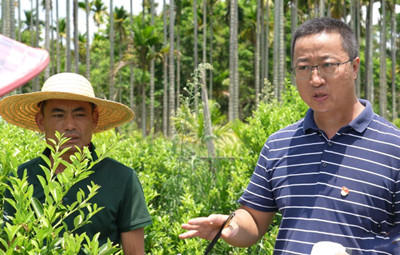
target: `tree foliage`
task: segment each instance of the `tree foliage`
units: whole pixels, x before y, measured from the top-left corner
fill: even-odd
[[[284,79],[290,78],[290,46],[292,30],[299,24],[310,18],[323,15],[341,19],[348,23],[359,37],[361,64],[357,92],[361,98],[372,98],[374,108],[385,107],[389,118],[396,119],[397,112],[391,108],[399,108],[396,95],[399,91],[400,77],[390,70],[381,70],[383,58],[379,63],[382,50],[386,50],[386,60],[388,68],[394,61],[395,71],[399,68],[396,58],[398,51],[391,55],[395,46],[399,47],[399,40],[400,16],[395,1],[386,1],[385,8],[379,7],[381,1],[299,1],[297,5],[287,0],[278,1],[263,0],[261,5],[263,9],[257,23],[257,1],[241,0],[237,1],[237,44],[238,67],[234,75],[230,69],[229,51],[230,41],[231,1],[194,1],[184,0],[176,2],[175,15],[171,16],[171,11],[168,5],[165,13],[157,13],[152,22],[150,1],[143,1],[145,10],[133,16],[133,27],[130,23],[130,14],[121,6],[114,7],[114,41],[117,47],[111,47],[109,16],[110,11],[105,2],[101,0],[88,1],[91,17],[97,28],[91,32],[93,38],[90,42],[90,61],[85,60],[86,53],[85,40],[79,41],[79,72],[86,73],[86,63],[90,63],[90,77],[99,96],[105,98],[111,98],[109,88],[113,80],[109,71],[114,69],[115,82],[114,97],[118,101],[133,106],[137,117],[135,121],[145,134],[150,133],[150,126],[154,128],[153,132],[163,132],[163,124],[171,124],[169,118],[163,117],[163,111],[171,112],[171,102],[168,98],[176,95],[166,90],[173,83],[174,91],[178,91],[178,77],[184,81],[189,80],[191,74],[197,66],[195,58],[204,59],[213,64],[213,70],[208,77],[212,77],[212,89],[208,96],[218,103],[223,114],[228,115],[229,101],[234,95],[228,90],[232,77],[238,80],[238,100],[239,120],[246,120],[257,106],[258,93],[270,85],[267,80],[274,84],[277,99],[284,90]],[[61,13],[58,20],[54,19],[55,7],[54,3],[52,7],[53,23],[49,25],[54,34],[57,21],[59,25],[59,31],[62,41],[58,42],[55,35],[50,40],[51,55],[55,56],[55,44],[59,44],[60,71],[66,70],[66,47],[72,43],[67,41],[65,17]],[[36,31],[31,20],[36,18],[34,4],[32,10],[26,10],[19,29],[23,32],[21,39],[24,43],[33,44]],[[387,47],[380,49],[379,44],[382,38],[379,25],[386,23]],[[150,61],[154,61],[154,90],[150,85]],[[169,37],[172,31],[175,39],[164,45],[161,38],[165,36]],[[388,83],[396,84],[393,89],[387,89],[387,95],[383,95],[378,89],[392,85]],[[193,46],[198,41],[202,41],[207,47],[202,51]],[[23,93],[34,90],[33,82],[22,88]],[[133,73],[134,94],[130,95],[130,74]],[[170,17],[175,17],[174,29],[163,29],[171,24]],[[43,45],[44,36],[43,29],[40,29],[39,45]],[[367,15],[369,3],[373,6],[373,16]],[[114,66],[110,67],[111,48],[113,48]],[[380,77],[384,80],[385,73],[389,82],[378,83]],[[179,89],[180,95],[187,96],[184,87]],[[393,15],[396,21],[395,27],[390,26]],[[378,100],[383,97],[387,98],[387,106],[382,105],[385,100]],[[169,52],[169,61],[162,59]],[[44,21],[40,21],[38,26],[45,27]],[[382,18],[383,10],[386,10],[386,19]],[[279,55],[279,68],[273,71],[276,66]],[[51,74],[57,70],[54,62]],[[256,59],[256,51],[263,55]],[[168,68],[174,61],[175,69]],[[196,103],[193,107],[197,110],[198,102],[195,97]],[[366,56],[365,51],[370,52],[373,56]],[[82,1],[80,12],[84,12]],[[179,48],[175,45],[179,37]],[[257,49],[257,38],[261,40]],[[155,5],[163,5],[159,0]],[[150,99],[150,92],[155,94]],[[366,48],[369,43],[372,49]],[[205,2],[207,8],[202,8]],[[256,72],[256,67],[262,70]],[[369,95],[372,90],[375,95]],[[81,36],[86,32],[80,31]],[[131,63],[135,68],[130,69]],[[368,22],[372,18],[374,23]],[[177,78],[171,80],[172,75]],[[44,82],[41,76],[40,83]]]

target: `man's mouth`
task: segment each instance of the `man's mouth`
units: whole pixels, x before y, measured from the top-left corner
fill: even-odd
[[[327,95],[328,94],[319,93],[318,94],[314,94],[313,97],[317,99],[321,99],[326,97]]]
[[[66,135],[68,136],[64,136],[70,140],[68,141],[71,141],[79,139],[79,136],[75,135]]]

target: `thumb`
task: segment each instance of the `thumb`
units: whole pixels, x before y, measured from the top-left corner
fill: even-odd
[[[226,239],[236,236],[239,231],[239,227],[236,222],[232,221],[229,226],[225,228],[222,232],[222,235],[221,235],[223,239],[228,238]]]

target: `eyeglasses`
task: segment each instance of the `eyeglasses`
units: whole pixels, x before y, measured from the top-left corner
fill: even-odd
[[[352,59],[349,60],[341,63],[324,63],[312,66],[308,65],[300,66],[296,66],[292,68],[292,71],[296,78],[297,79],[309,79],[312,75],[313,69],[316,68],[318,73],[321,77],[331,77],[335,75],[340,65],[342,65],[352,61]]]

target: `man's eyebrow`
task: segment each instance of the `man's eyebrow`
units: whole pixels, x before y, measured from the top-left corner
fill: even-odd
[[[59,108],[55,107],[57,108],[53,108],[51,111],[52,113],[57,112],[67,112],[63,109]]]
[[[78,107],[74,109],[73,108],[72,112],[80,112],[81,111],[86,112],[86,109],[83,107]]]
[[[330,55],[325,55],[320,57],[319,56],[318,61],[322,61],[320,62],[325,61],[331,59],[337,59],[334,56]],[[303,58],[301,57],[297,59],[295,63],[297,65],[299,63],[301,63],[308,62],[310,59],[306,57]]]
[[[84,112],[87,110],[83,107],[78,107],[74,109],[73,108],[72,112]],[[65,112],[67,111],[61,108],[56,107],[51,110],[52,113],[57,112]]]

